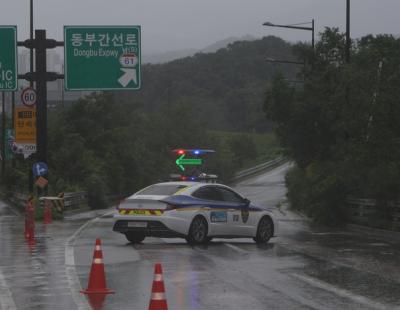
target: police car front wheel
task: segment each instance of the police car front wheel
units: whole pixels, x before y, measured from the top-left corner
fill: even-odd
[[[264,244],[268,242],[269,240],[273,235],[273,231],[274,229],[272,220],[268,216],[264,216],[260,221],[258,225],[257,234],[255,238],[254,239],[255,242],[259,244]]]
[[[206,219],[202,216],[196,216],[193,220],[190,226],[189,233],[186,239],[188,243],[193,244],[202,244],[208,242],[209,238],[207,237],[208,231],[208,227]]]

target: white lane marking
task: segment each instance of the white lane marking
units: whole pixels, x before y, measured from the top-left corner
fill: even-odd
[[[91,308],[88,303],[85,297],[79,291],[83,290],[78,277],[75,266],[74,251],[74,244],[76,240],[85,228],[96,221],[98,219],[96,218],[87,222],[83,225],[66,241],[65,246],[65,269],[67,277],[68,284],[70,289],[71,295],[76,305],[79,310],[90,310]]]
[[[79,310],[90,310],[91,308],[83,294],[79,291],[83,290],[79,280],[75,266],[74,251],[74,245],[76,240],[85,229],[89,226],[98,221],[99,221],[99,216],[93,219],[88,221],[83,225],[66,241],[65,246],[65,267],[66,271],[67,279],[70,289],[72,297],[75,303]],[[105,214],[111,214],[114,210]]]
[[[355,302],[363,305],[367,308],[373,308],[385,310],[385,309],[389,309],[388,305],[383,304],[372,300],[366,297],[352,293],[351,292],[334,286],[330,284],[311,277],[306,276],[298,274],[291,274],[291,276],[296,278],[310,285],[317,287],[335,294],[336,295],[349,299]]]
[[[7,284],[6,280],[2,271],[0,267],[0,308],[4,310],[17,310],[17,308],[14,301],[12,297],[12,294]]]
[[[245,250],[244,250],[236,246],[229,243],[225,243],[223,244],[230,248],[241,253],[246,253],[246,254],[250,252]]]

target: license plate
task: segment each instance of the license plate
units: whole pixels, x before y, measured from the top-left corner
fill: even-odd
[[[133,227],[146,228],[147,226],[147,222],[128,222],[128,227]]]

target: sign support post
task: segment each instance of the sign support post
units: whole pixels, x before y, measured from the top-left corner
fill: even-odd
[[[5,138],[6,117],[5,112],[5,93],[3,90],[2,95],[2,135],[1,140],[2,144],[1,148],[2,172],[2,178],[4,182],[5,172],[5,162],[6,164],[5,155],[5,145],[6,147]]]
[[[46,38],[46,30],[35,30],[35,39],[18,42],[18,46],[23,46],[30,49],[34,48],[36,56],[36,72],[31,72],[17,76],[21,79],[29,80],[30,82],[35,81],[36,83],[37,101],[36,105],[37,129],[37,142],[36,159],[47,164],[47,82],[59,79],[63,79],[65,75],[46,71],[46,50],[60,46],[64,46],[64,42],[61,42]]]
[[[36,79],[37,101],[36,107],[37,123],[37,159],[38,161],[47,163],[47,92],[46,69],[46,30],[35,30],[36,50]]]

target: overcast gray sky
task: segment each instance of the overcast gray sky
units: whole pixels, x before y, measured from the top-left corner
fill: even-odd
[[[310,40],[311,32],[295,30],[274,28],[262,26],[262,22],[269,21],[279,24],[289,24],[309,21],[314,17],[318,32],[325,26],[338,26],[345,31],[345,10],[346,0],[155,0],[34,0],[35,29],[47,29],[48,37],[62,40],[63,25],[142,25],[142,45],[143,53],[151,53],[190,48],[202,48],[219,40],[232,36],[243,36],[248,34],[258,37],[272,34],[291,41]],[[385,33],[400,34],[399,20],[400,0],[352,0],[352,31],[352,37],[359,37],[368,33]],[[29,0],[1,0],[0,25],[18,25],[18,40],[24,40],[29,34]]]

